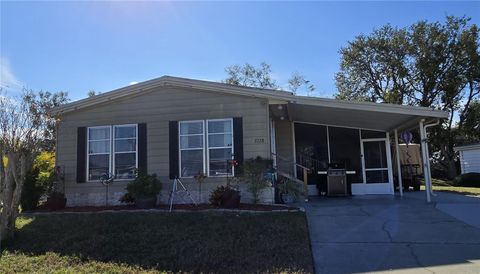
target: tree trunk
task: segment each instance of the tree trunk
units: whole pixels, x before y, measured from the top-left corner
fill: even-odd
[[[1,171],[5,173],[1,176],[4,180],[3,185],[3,191],[0,199],[3,203],[3,207],[0,213],[0,241],[1,241],[13,238],[15,230],[15,222],[19,212],[19,206],[26,173],[30,165],[29,156],[25,154],[17,152],[10,152],[8,155],[8,163],[5,169]]]
[[[448,159],[448,169],[447,171],[448,179],[454,179],[456,177],[457,173],[457,168],[454,159]]]
[[[448,179],[454,179],[457,174],[457,168],[455,162],[455,154],[450,152],[450,148],[453,152],[453,148],[448,147],[450,146],[445,145],[442,149],[442,153],[444,157],[443,161],[442,161],[444,166],[446,169],[446,175]]]
[[[15,211],[12,205],[14,191],[15,185],[14,178],[7,167],[6,172],[4,179],[4,188],[1,199],[3,202],[3,206],[2,210],[0,214],[0,240],[2,241],[13,237],[14,229],[14,224],[12,224],[12,219],[14,223],[16,216]],[[11,163],[9,160],[9,165]]]

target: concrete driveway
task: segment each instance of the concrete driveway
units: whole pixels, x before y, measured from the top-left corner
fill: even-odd
[[[315,198],[304,205],[307,214],[316,273],[351,273],[374,272],[443,273],[480,273],[480,198],[447,193],[438,193],[433,204],[425,204],[425,192],[409,192],[402,198],[390,196],[359,196],[347,198]]]

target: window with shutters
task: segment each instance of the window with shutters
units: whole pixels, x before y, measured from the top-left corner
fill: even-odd
[[[117,179],[131,179],[135,177],[135,172],[138,162],[137,149],[138,137],[136,124],[130,124],[128,125],[121,125],[105,126],[89,127],[87,135],[87,175],[88,181],[93,181],[100,180],[106,174],[111,174]]]
[[[200,173],[203,173],[209,176],[234,176],[234,171],[232,167],[231,162],[233,155],[233,119],[214,119],[216,120],[183,121],[179,122],[179,164],[181,177],[192,177]]]

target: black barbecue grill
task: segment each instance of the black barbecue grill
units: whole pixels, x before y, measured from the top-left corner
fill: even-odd
[[[345,168],[341,168],[335,167],[337,168],[330,167],[327,171],[327,195],[330,196],[346,196],[348,195],[347,188],[347,180],[346,173],[347,173]]]

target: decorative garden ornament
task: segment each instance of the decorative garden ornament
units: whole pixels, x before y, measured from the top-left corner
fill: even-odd
[[[201,201],[201,196],[202,188],[201,187],[203,182],[206,177],[204,173],[201,171],[199,171],[197,175],[194,176],[195,182],[197,182],[199,187],[198,199],[200,203],[202,200]]]
[[[411,132],[409,131],[405,131],[401,133],[401,138],[407,145],[410,144],[413,138],[413,136]]]
[[[105,200],[105,207],[108,207],[108,193],[109,185],[111,185],[114,181],[114,175],[110,173],[104,173],[100,178],[100,183],[106,187]]]

